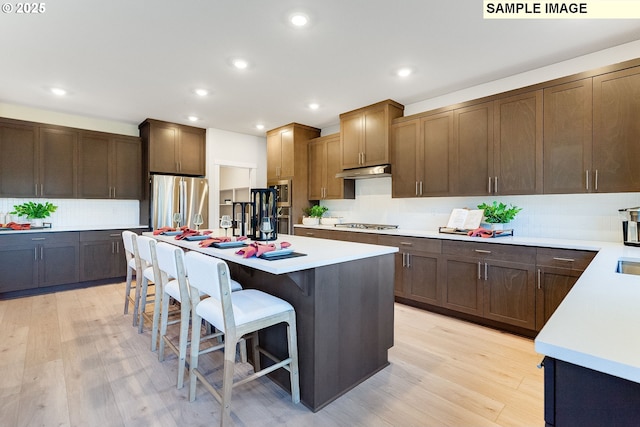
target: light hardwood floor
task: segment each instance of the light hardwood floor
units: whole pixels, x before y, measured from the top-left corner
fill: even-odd
[[[79,426],[213,426],[219,423],[219,405],[203,387],[198,387],[197,401],[188,402],[188,382],[182,390],[176,390],[177,360],[168,353],[165,362],[159,363],[155,354],[149,351],[150,335],[148,328],[141,336],[131,324],[131,314],[123,315],[124,283],[0,302],[0,426]],[[395,344],[389,353],[391,365],[315,414],[303,406],[291,404],[290,396],[265,377],[233,390],[232,416],[236,426],[323,426],[365,426],[369,427],[412,426],[543,426],[543,372],[535,367],[542,357],[535,353],[531,340],[401,305],[395,304]],[[213,378],[220,373],[221,357],[211,355],[207,368]]]

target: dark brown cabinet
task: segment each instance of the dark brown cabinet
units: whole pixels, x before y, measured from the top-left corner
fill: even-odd
[[[453,133],[453,116],[451,111],[421,118],[397,123],[392,126],[391,159],[393,175],[392,184],[392,197],[446,196],[451,192],[449,172]]]
[[[444,269],[443,306],[450,309],[530,330],[534,330],[536,326],[535,285],[535,248],[468,242],[444,241],[442,248],[444,256]]]
[[[62,233],[27,233],[11,236],[3,236],[0,240],[0,293],[30,289],[78,282],[79,249],[78,240],[78,234],[74,232]]]
[[[544,123],[543,138],[544,158],[543,162],[544,186],[544,193],[581,193],[590,191],[590,182],[589,175],[592,163],[592,79],[588,78],[547,88],[544,91]]]
[[[142,172],[140,168],[141,164],[141,144],[139,138],[97,133],[82,132],[80,136],[79,153],[79,177],[78,198],[123,199],[140,199],[141,193]]]
[[[52,128],[41,126],[39,138],[40,142],[39,165],[39,182],[40,192],[36,195],[40,197],[61,198],[75,198],[77,193],[77,161],[78,131],[64,128]]]
[[[536,329],[540,331],[548,320],[569,292],[580,276],[595,256],[595,252],[585,251],[547,248],[538,248],[536,262],[537,271],[536,310]]]
[[[35,197],[38,184],[39,161],[38,156],[38,128],[34,124],[5,119],[0,119],[0,197]]]
[[[122,230],[106,230],[102,231],[92,231],[80,232],[80,281],[90,281],[125,276],[126,274],[126,261],[122,238]]]
[[[395,255],[395,273],[394,282],[395,296],[433,305],[441,305],[441,293],[439,275],[440,258],[442,242],[439,240],[431,239],[380,235],[378,239],[378,244],[388,246],[394,246],[400,249]]]
[[[536,91],[499,99],[494,101],[494,135],[493,184],[492,193],[508,195],[519,194],[538,194],[543,192],[543,176],[542,167],[543,145],[543,90]]]
[[[340,132],[342,152],[341,160],[342,168],[345,169],[386,164],[390,163],[389,143],[390,135],[391,120],[403,116],[404,106],[392,100],[388,100],[356,110],[340,114]]]
[[[640,128],[638,124],[640,117],[640,67],[628,69],[593,77],[593,128],[592,187],[595,192],[632,192],[640,190],[640,169],[637,165],[640,161]]]
[[[309,167],[308,168],[308,196],[309,200],[340,199],[351,199],[355,198],[355,181],[341,178],[335,178],[336,174],[342,170],[340,166],[340,135],[337,133],[332,135],[316,138],[309,141],[308,146],[309,155],[308,160]]]
[[[157,173],[176,174],[194,176],[204,176],[206,172],[206,129],[199,128],[151,119],[147,119],[139,125],[143,148],[143,152],[151,173]]]

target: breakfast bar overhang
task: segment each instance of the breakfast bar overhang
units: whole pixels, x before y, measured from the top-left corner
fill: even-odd
[[[295,251],[306,256],[271,261],[257,258],[243,258],[235,253],[237,249],[200,248],[197,241],[176,240],[173,236],[152,236],[159,240],[223,259],[228,263],[233,278],[240,282],[244,288],[258,289],[288,301],[296,310],[301,398],[302,403],[313,411],[317,411],[388,365],[388,349],[393,346],[394,305],[394,254],[399,249],[392,247],[319,239],[280,234],[278,241],[287,241]],[[260,334],[260,345],[277,356],[286,355],[286,333],[284,325],[278,325]],[[269,374],[270,378],[288,391],[289,385],[289,374],[281,369]]]

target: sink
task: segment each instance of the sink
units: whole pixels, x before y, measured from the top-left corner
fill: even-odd
[[[640,259],[634,258],[620,258],[617,265],[616,272],[623,274],[640,275]]]

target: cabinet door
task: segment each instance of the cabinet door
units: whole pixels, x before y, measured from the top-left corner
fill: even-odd
[[[482,268],[486,268],[482,280],[484,287],[484,317],[501,322],[510,324],[528,329],[534,330],[536,325],[535,300],[535,269],[533,265],[493,262],[483,263]]]
[[[494,131],[493,192],[497,194],[536,194],[542,192],[542,140],[543,124],[542,101],[542,90],[496,100],[494,113],[495,123]]]
[[[587,191],[586,172],[591,168],[592,158],[592,79],[590,78],[544,89],[544,158],[543,162],[544,176],[544,193],[582,193]]]
[[[480,266],[480,260],[471,258],[461,257],[449,257],[444,258],[444,277],[442,305],[446,308],[461,312],[479,316],[483,315],[483,288],[479,277],[481,273]]]
[[[113,161],[112,173],[113,173],[112,185],[114,189],[112,197],[118,199],[140,199],[142,190],[142,176],[141,143],[138,138],[116,138],[112,140],[113,155],[112,157]]]
[[[115,246],[116,242],[111,240],[103,240],[99,241],[80,242],[80,281],[87,281],[103,279],[114,277],[113,271],[114,267]]]
[[[406,253],[399,252],[394,254],[394,296],[399,297],[407,297],[409,293],[407,290],[408,286],[408,282],[404,279],[404,270],[406,259]]]
[[[413,300],[436,305],[440,304],[438,281],[438,256],[422,254],[418,252],[408,252],[405,258],[405,266],[402,271],[408,298]]]
[[[295,151],[294,142],[294,130],[286,130],[280,133],[281,141],[280,140],[281,154],[281,162],[279,174],[280,177],[294,177],[294,155]]]
[[[323,191],[324,185],[323,178],[326,177],[326,144],[321,140],[314,140],[309,142],[308,147],[308,196],[310,200],[319,200],[323,198]]]
[[[325,199],[334,199],[355,198],[355,184],[354,180],[346,180],[342,178],[336,178],[336,174],[342,171],[340,158],[341,152],[340,136],[337,134],[333,137],[327,137],[325,142],[326,146],[326,172]]]
[[[206,148],[204,132],[181,128],[180,131],[180,137],[178,161],[179,172],[182,174],[203,176],[206,174],[205,167],[205,146]]]
[[[458,195],[484,195],[488,194],[490,172],[493,168],[493,102],[485,103],[454,110],[454,138],[455,150],[451,167],[453,175],[454,193]]]
[[[363,118],[363,128],[364,132],[362,142],[363,160],[364,166],[372,166],[389,163],[388,136],[388,130],[389,124],[387,121],[387,115],[384,108],[377,110],[365,111]]]
[[[267,179],[270,180],[279,178],[279,172],[281,167],[281,163],[282,159],[281,154],[282,150],[281,145],[281,140],[280,133],[274,133],[267,136]]]
[[[37,127],[33,125],[4,122],[0,121],[0,197],[35,197],[38,173],[37,140]]]
[[[640,169],[638,165],[640,161],[640,129],[638,125],[640,114],[640,67],[593,77],[593,115],[594,121],[593,138],[593,190],[601,192],[631,192],[640,190]]]
[[[36,245],[27,243],[12,245],[11,244],[0,246],[0,293],[28,289],[36,288],[38,279],[38,254]]]
[[[441,196],[448,195],[451,191],[450,167],[453,149],[453,112],[447,112],[424,118],[421,121],[421,137],[422,143],[419,147],[417,158],[419,158],[417,174],[420,178],[420,196]]]
[[[541,330],[544,325],[548,320],[575,284],[583,271],[569,269],[546,267],[542,267],[538,269],[538,287],[536,299],[537,302],[536,329]]]
[[[362,166],[361,160],[363,131],[363,114],[360,113],[345,117],[341,121],[340,126],[340,130],[342,150],[342,156],[341,163],[343,169],[356,168]]]
[[[72,198],[76,196],[77,174],[77,154],[78,132],[69,130],[41,127],[39,136],[40,142],[40,165],[39,182],[41,189],[39,196],[43,197],[58,198]]]
[[[82,133],[79,140],[78,155],[78,197],[87,199],[92,198],[106,199],[112,197],[112,193],[110,179],[110,137],[105,135],[100,135],[86,134]]]
[[[45,244],[41,244],[38,248],[40,260],[39,263],[39,286],[42,287],[73,283],[78,282],[79,274],[78,270],[79,262],[79,249],[77,236],[75,241],[64,241],[56,242],[55,238],[49,239],[51,242]]]
[[[397,124],[392,126],[392,139],[391,150],[392,172],[393,176],[392,183],[392,197],[400,198],[417,197],[419,193],[417,170],[417,166],[419,162],[418,153],[420,130],[420,121],[416,119],[410,121]]]
[[[177,155],[179,135],[179,129],[176,127],[154,123],[150,126],[149,147],[149,166],[150,172],[167,173],[178,173]]]

